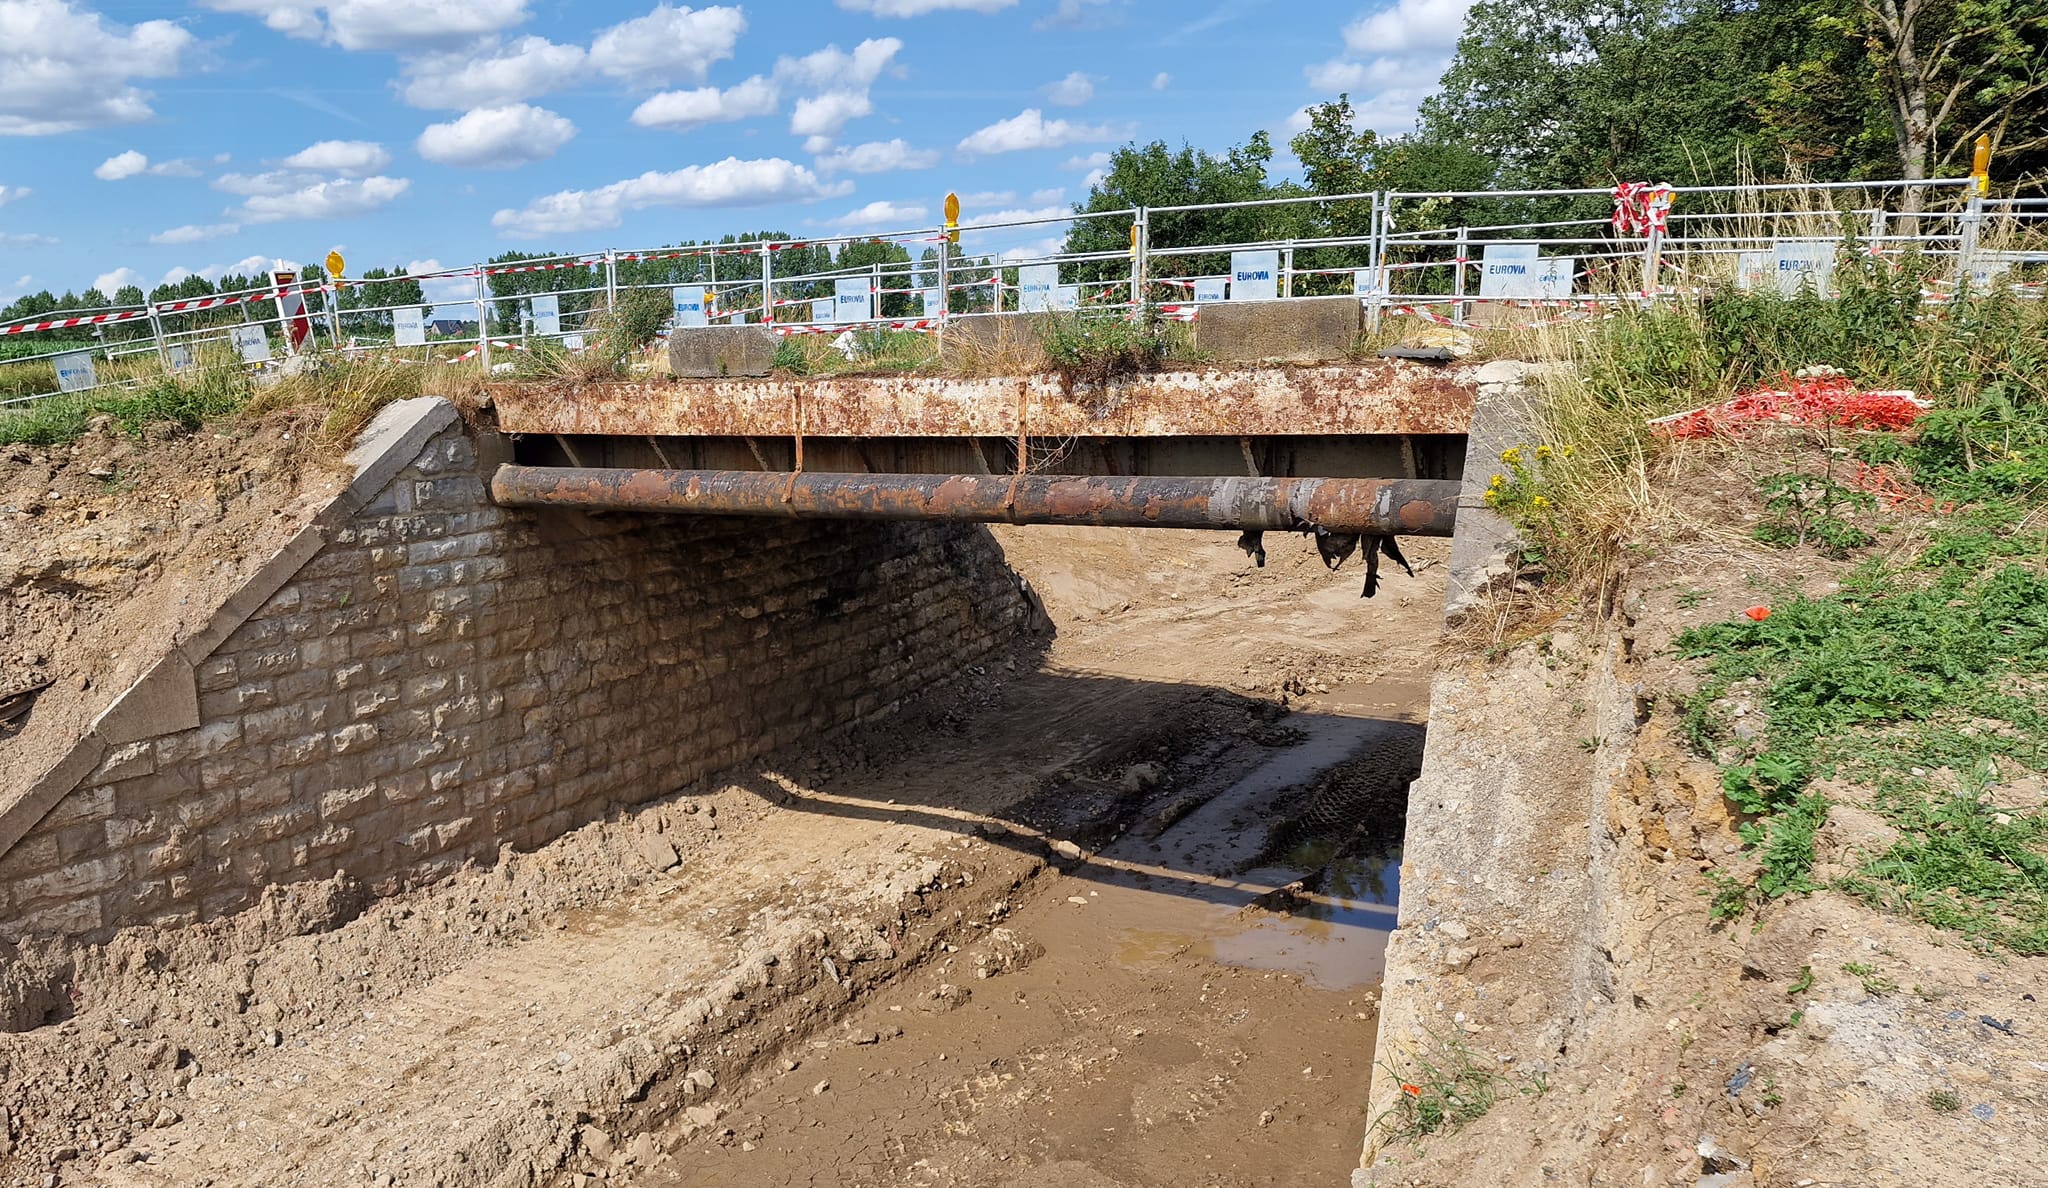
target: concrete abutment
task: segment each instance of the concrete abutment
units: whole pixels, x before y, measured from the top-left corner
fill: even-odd
[[[157,660],[60,762],[0,813],[0,933],[99,939],[126,925],[174,926],[229,916],[256,904],[267,886],[337,880],[382,895],[496,858],[501,847],[534,848],[607,811],[671,792],[710,772],[875,715],[984,654],[1039,632],[1043,616],[986,531],[974,526],[803,522],[513,511],[489,503],[485,474],[500,452],[465,428],[445,401],[422,399],[387,407],[351,458],[356,480],[222,605],[209,623]]]

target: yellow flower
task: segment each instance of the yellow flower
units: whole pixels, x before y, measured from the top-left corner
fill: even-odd
[[[1504,485],[1504,476],[1499,474],[1495,474],[1491,476],[1489,488],[1497,490]]]
[[[1573,457],[1574,452],[1572,447],[1568,445],[1562,448],[1562,456],[1567,459]]]
[[[1520,464],[1521,456],[1521,448],[1517,446],[1504,451],[1501,456],[1502,461],[1512,466]]]
[[[1540,460],[1548,460],[1552,455],[1552,449],[1546,445],[1539,445],[1536,450],[1536,457]]]
[[[1537,495],[1532,498],[1532,506],[1536,508],[1542,508],[1548,506],[1548,500],[1543,496]]]

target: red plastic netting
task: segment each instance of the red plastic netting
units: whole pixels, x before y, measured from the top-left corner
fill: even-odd
[[[1864,392],[1847,379],[1837,376],[1796,379],[1780,376],[1780,389],[1760,389],[1738,395],[1734,399],[1657,422],[1664,431],[1676,439],[1699,439],[1722,435],[1735,435],[1751,425],[1833,426],[1850,428],[1895,431],[1909,427],[1925,409],[1906,392]]]

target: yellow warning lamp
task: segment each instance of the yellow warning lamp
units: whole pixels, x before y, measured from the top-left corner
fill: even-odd
[[[331,277],[338,280],[343,276],[345,268],[345,259],[338,251],[330,251],[325,258],[324,263],[326,270]]]
[[[960,241],[959,221],[960,205],[957,193],[948,192],[944,202],[944,211],[947,240],[950,245],[957,247]]]
[[[1975,193],[1981,196],[1988,194],[1989,184],[1989,167],[1991,155],[1991,146],[1988,134],[1981,134],[1976,140],[1971,176],[1975,184]]]

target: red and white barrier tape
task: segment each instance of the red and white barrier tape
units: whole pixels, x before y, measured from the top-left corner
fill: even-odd
[[[148,310],[67,317],[0,327],[0,336],[53,329],[63,329],[81,326],[109,324],[148,317]]]

